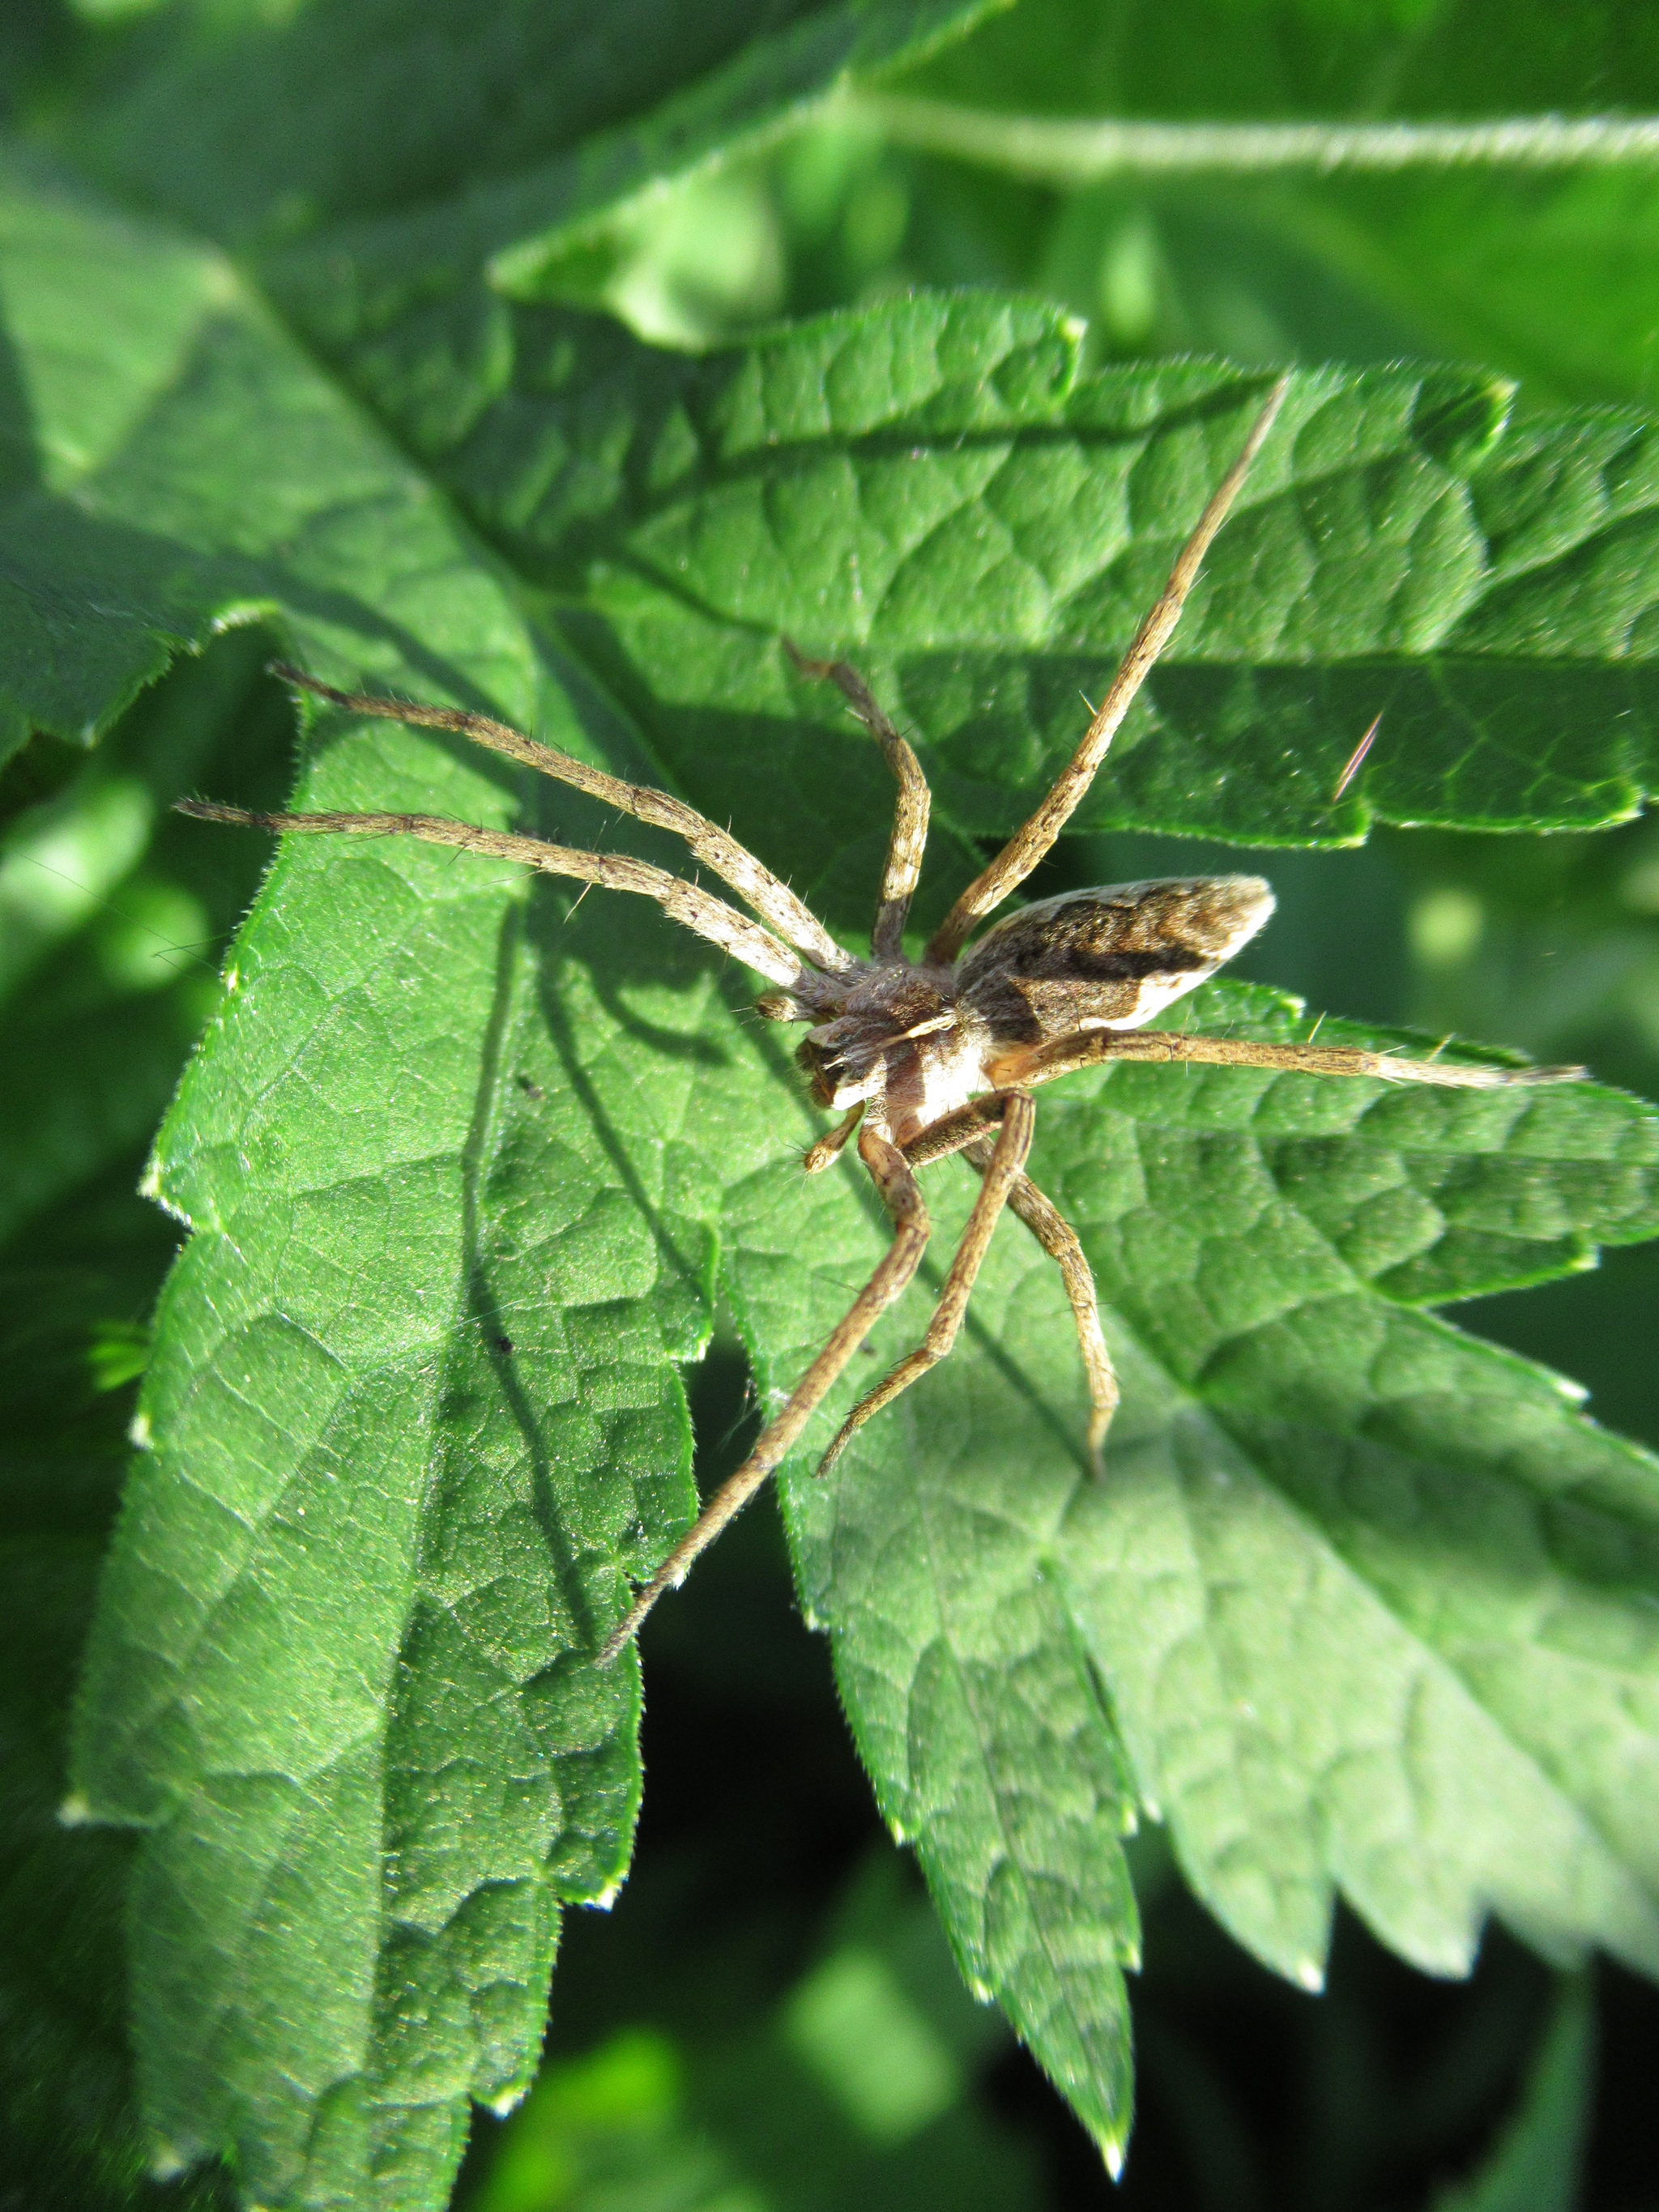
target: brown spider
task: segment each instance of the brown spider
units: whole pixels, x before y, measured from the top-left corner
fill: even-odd
[[[1126,712],[1173,630],[1201,562],[1278,414],[1289,384],[1281,378],[1180,554],[1164,592],[1144,620],[1074,756],[1032,816],[955,903],[916,962],[903,954],[902,933],[925,848],[930,794],[917,758],[850,666],[791,654],[803,672],[836,682],[880,744],[899,786],[869,959],[848,954],[796,896],[731,836],[668,793],[627,784],[483,715],[343,692],[285,665],[275,672],[349,712],[456,732],[679,836],[768,926],[648,863],[416,814],[270,814],[189,800],[179,811],[201,818],[287,832],[402,833],[655,899],[671,917],[782,988],[757,1001],[765,1018],[811,1024],[798,1054],[817,1104],[845,1114],[805,1155],[809,1174],[828,1168],[852,1136],[894,1224],[891,1247],[750,1452],[646,1584],[598,1655],[607,1664],[780,1462],[875,1324],[914,1276],[929,1237],[929,1218],[913,1170],[961,1150],[982,1181],[924,1341],[860,1400],[823,1455],[823,1473],[860,1425],[951,1350],[998,1217],[1010,1206],[1060,1266],[1074,1316],[1092,1401],[1087,1442],[1095,1472],[1118,1395],[1087,1261],[1074,1231],[1024,1172],[1035,1127],[1035,1085],[1106,1060],[1181,1061],[1474,1087],[1572,1079],[1583,1071],[1408,1061],[1367,1052],[1140,1030],[1151,1017],[1214,973],[1261,928],[1274,908],[1270,886],[1255,876],[1168,879],[1071,892],[1015,911],[963,951],[973,928],[1031,873],[1084,797]]]

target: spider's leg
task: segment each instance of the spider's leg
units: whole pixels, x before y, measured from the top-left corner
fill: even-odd
[[[1417,1061],[1351,1048],[1279,1044],[1174,1031],[1102,1030],[1074,1033],[1039,1046],[1015,1050],[992,1062],[986,1072],[999,1088],[1030,1088],[1085,1067],[1120,1060],[1253,1067],[1446,1087],[1485,1089],[1584,1080],[1589,1071],[1578,1066],[1507,1066],[1437,1060]],[[915,1169],[927,1165],[978,1143],[998,1120],[996,1092],[975,1099],[931,1124],[905,1147],[907,1158]]]
[[[675,921],[730,953],[748,967],[806,998],[823,989],[823,979],[770,933],[727,903],[665,872],[629,856],[586,852],[535,839],[419,814],[356,813],[288,814],[251,811],[209,801],[177,801],[174,811],[198,818],[283,833],[402,835],[526,865],[539,872],[649,896]]]
[[[1003,1117],[1002,1094],[1013,1085],[1000,1085],[997,1091],[975,1098],[928,1125],[904,1147],[906,1158],[913,1168],[923,1167],[963,1150],[1000,1127]]]
[[[860,718],[879,742],[899,787],[872,940],[872,952],[879,960],[901,956],[903,926],[921,867],[927,839],[931,801],[929,787],[913,749],[882,712],[864,679],[845,661],[819,661],[805,657],[787,637],[782,642],[802,672],[837,684]]]
[[[1435,1060],[1413,1060],[1357,1048],[1268,1042],[1174,1031],[1101,1030],[1059,1038],[1042,1046],[1015,1051],[993,1064],[989,1073],[999,1084],[1036,1085],[1084,1067],[1111,1061],[1173,1062],[1350,1077],[1452,1088],[1482,1089],[1583,1080],[1588,1071],[1577,1066],[1512,1066]],[[907,1154],[918,1165],[913,1147]]]
[[[988,1157],[980,1189],[922,1345],[898,1362],[854,1407],[823,1455],[817,1473],[825,1474],[858,1429],[951,1351],[997,1222],[1029,1152],[1035,1126],[1035,1107],[1030,1097],[1016,1091],[985,1103],[1000,1108],[1001,1127],[994,1143],[988,1142]]]
[[[1097,1476],[1103,1475],[1102,1446],[1120,1397],[1119,1386],[1101,1330],[1096,1288],[1090,1267],[1074,1230],[1048,1198],[1023,1172],[1015,1178],[1008,1194],[1008,1205],[1059,1266],[1072,1308],[1092,1402],[1086,1441],[1092,1470]],[[992,1166],[995,1147],[989,1139],[982,1139],[965,1148],[966,1159],[982,1175]]]
[[[921,1194],[902,1152],[884,1138],[866,1128],[860,1136],[858,1148],[894,1223],[893,1244],[743,1464],[705,1504],[697,1520],[643,1588],[599,1653],[598,1664],[608,1664],[635,1634],[660,1595],[681,1583],[697,1557],[714,1541],[781,1462],[827,1392],[832,1388],[884,1310],[898,1297],[915,1273],[927,1243],[930,1223]]]
[[[592,796],[621,811],[683,838],[692,854],[727,883],[768,925],[824,971],[834,972],[851,967],[852,959],[799,898],[738,842],[685,803],[651,787],[630,785],[489,717],[466,711],[340,690],[288,664],[277,662],[271,670],[282,678],[353,714],[451,731]]]
[[[978,920],[991,911],[1028,877],[1053,844],[1085,793],[1120,725],[1174,630],[1205,555],[1233,502],[1283,404],[1291,380],[1285,375],[1274,385],[1234,465],[1212,496],[1190,538],[1177,557],[1164,591],[1144,619],[1075,754],[1034,813],[957,902],[930,941],[926,957],[931,964],[953,962]]]

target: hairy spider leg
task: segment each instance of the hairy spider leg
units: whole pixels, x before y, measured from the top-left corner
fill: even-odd
[[[1584,1080],[1589,1071],[1579,1066],[1503,1066],[1488,1064],[1408,1060],[1358,1048],[1270,1042],[1167,1030],[1101,1030],[1079,1034],[1006,1055],[989,1072],[998,1083],[1036,1085],[1085,1067],[1117,1060],[1244,1067],[1464,1089],[1486,1089]],[[916,1140],[921,1145],[935,1137],[936,1126]],[[975,1101],[952,1120],[960,1118],[982,1102]],[[915,1145],[906,1153],[915,1163]],[[930,1150],[927,1158],[943,1156]]]
[[[634,1601],[599,1650],[597,1664],[608,1665],[632,1638],[662,1594],[681,1584],[696,1559],[717,1538],[775,1469],[884,1312],[898,1297],[915,1275],[930,1235],[929,1217],[921,1193],[902,1153],[884,1137],[867,1127],[859,1135],[858,1150],[889,1212],[895,1231],[890,1249],[740,1468],[720,1486]]]
[[[1247,474],[1276,419],[1291,384],[1288,374],[1276,381],[1237,460],[1212,496],[1176,560],[1164,592],[1141,623],[1093,720],[1074,754],[1040,805],[981,874],[962,893],[931,940],[925,957],[930,965],[953,962],[977,922],[1003,902],[1031,872],[1052,846],[1085,793],[1133,701],[1173,633],[1205,556],[1237,497]]]
[[[1034,1085],[1087,1066],[1117,1060],[1221,1066],[1478,1089],[1582,1080],[1587,1071],[1577,1066],[1507,1067],[1441,1060],[1413,1061],[1354,1048],[1275,1044],[1157,1030],[1100,1031],[1055,1041],[995,1062],[992,1073],[1000,1083]],[[1077,1234],[1046,1195],[1022,1171],[1008,1185],[1005,1200],[1059,1265],[1071,1304],[1092,1401],[1087,1444],[1094,1472],[1103,1473],[1102,1446],[1121,1395],[1100,1327],[1097,1287]],[[988,1133],[1000,1119],[1000,1093],[975,1098],[923,1131],[904,1150],[914,1169],[961,1151],[981,1176],[988,1174],[1006,1132],[1006,1121],[994,1142]],[[904,1362],[861,1403],[833,1443],[819,1472],[829,1465],[854,1429],[933,1362],[913,1354],[914,1371]],[[935,1357],[941,1357],[955,1340],[954,1325]],[[983,1246],[972,1264],[976,1274]]]
[[[448,731],[568,784],[635,818],[682,837],[695,858],[710,866],[779,936],[804,952],[819,970],[833,973],[852,967],[853,960],[808,907],[740,842],[690,805],[653,787],[627,783],[491,718],[471,712],[337,690],[286,663],[275,662],[270,671],[283,680],[354,714]]]
[[[400,813],[276,813],[251,811],[207,801],[185,799],[176,802],[174,811],[200,819],[286,834],[402,835],[527,866],[538,871],[653,898],[672,920],[804,998],[823,986],[823,978],[768,931],[724,902],[663,870],[626,855],[588,852],[509,833],[489,830],[442,817]]]
[[[1029,1154],[1035,1127],[1035,1103],[1022,1091],[998,1095],[1001,1124],[966,1225],[921,1345],[904,1357],[852,1409],[820,1461],[816,1474],[827,1474],[855,1431],[951,1352],[997,1223]]]
[[[1580,1066],[1507,1066],[1439,1060],[1416,1061],[1358,1048],[1285,1044],[1158,1030],[1102,1030],[1079,1033],[1009,1054],[992,1063],[989,1072],[999,1086],[1030,1088],[1084,1068],[1122,1060],[1141,1063],[1220,1066],[1462,1089],[1528,1086],[1584,1080],[1589,1071]],[[906,1158],[918,1169],[982,1142],[998,1119],[994,1092],[969,1101],[923,1129],[905,1147]]]
[[[879,744],[899,785],[871,944],[877,960],[902,957],[903,927],[921,867],[927,837],[931,799],[930,789],[913,749],[881,710],[864,678],[845,661],[810,659],[787,636],[782,643],[802,672],[836,684]]]
[[[1023,1172],[1015,1177],[1008,1193],[1008,1207],[1024,1223],[1046,1253],[1058,1263],[1072,1310],[1090,1390],[1091,1407],[1086,1441],[1091,1470],[1097,1477],[1104,1478],[1103,1442],[1120,1400],[1119,1384],[1101,1330],[1097,1289],[1090,1266],[1075,1231],[1044,1193]],[[994,1142],[988,1137],[963,1147],[965,1159],[982,1175],[994,1158]]]

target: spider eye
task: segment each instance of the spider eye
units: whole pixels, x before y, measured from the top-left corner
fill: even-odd
[[[824,1024],[810,1031],[797,1048],[795,1060],[810,1078],[812,1100],[823,1108],[841,1109],[851,1106],[867,1096],[871,1086],[867,1072],[856,1073],[848,1067],[847,1056],[849,1042],[845,1021]]]

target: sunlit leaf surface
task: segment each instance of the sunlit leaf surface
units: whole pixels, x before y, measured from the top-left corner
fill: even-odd
[[[726,1301],[771,1405],[875,1264],[884,1225],[851,1163],[808,1184],[799,1159],[819,1123],[739,975],[646,910],[407,842],[296,840],[275,857],[213,994],[210,972],[266,844],[165,817],[179,788],[270,800],[272,698],[221,630],[252,623],[326,677],[483,707],[727,821],[850,939],[867,924],[891,791],[868,738],[788,663],[781,639],[855,658],[915,737],[939,797],[924,919],[1042,789],[1263,397],[1265,374],[1216,360],[1094,366],[1077,322],[1033,296],[923,292],[774,329],[692,359],[547,295],[544,273],[665,173],[768,135],[841,74],[916,58],[979,9],[892,4],[650,13],[500,9],[484,38],[435,0],[419,10],[159,11],[112,39],[123,66],[44,120],[58,167],[17,155],[0,179],[1,741],[114,739],[17,811],[0,854],[0,967],[32,1079],[6,1074],[9,1234],[49,1237],[153,1126],[194,1025],[212,1015],[158,1139],[146,1187],[187,1234],[155,1315],[130,1485],[87,1648],[70,1813],[140,1834],[77,1839],[106,1929],[125,1891],[129,1992],[100,1984],[97,2037],[130,2006],[138,2112],[114,2088],[100,2186],[226,2156],[247,2204],[441,2205],[477,2104],[507,2110],[533,2077],[563,1905],[608,1901],[627,1872],[640,1794],[638,1663],[591,1654],[695,1506],[684,1382]],[[1140,1936],[1122,1838],[1155,1816],[1196,1893],[1256,1957],[1316,1986],[1340,1898],[1407,1960],[1462,1973],[1492,1913],[1548,1958],[1659,1965],[1655,1676],[1659,1467],[1582,1413],[1570,1385],[1426,1310],[1571,1274],[1659,1228],[1659,1127],[1611,1088],[1459,1096],[1265,1075],[1121,1067],[1044,1093],[1032,1170],[1083,1233],[1126,1389],[1102,1484],[1085,1472],[1082,1374],[1058,1278],[1016,1222],[1001,1226],[957,1355],[866,1431],[824,1485],[809,1471],[856,1383],[920,1334],[970,1185],[959,1163],[929,1172],[936,1253],[783,1477],[803,1609],[830,1635],[845,1708],[885,1819],[915,1851],[969,1989],[997,2002],[1114,2163],[1133,2115],[1127,1996]],[[1632,815],[1653,782],[1658,462],[1638,414],[1526,406],[1489,370],[1308,367],[1079,824],[1336,846],[1379,823],[1590,829]],[[676,858],[670,847],[447,739],[331,715],[307,720],[296,804],[424,811]],[[954,2108],[949,2057],[838,1952],[779,2011],[768,2047],[876,2134]],[[45,1853],[61,1717],[106,1503],[62,1533],[22,1517],[11,1565],[56,1622],[56,1685],[22,1717],[27,1842],[8,1910],[20,1931],[63,1872]],[[612,2046],[536,2092],[560,2156],[611,2158],[581,2115],[615,2088],[659,2150],[690,2125],[674,2044]],[[145,1362],[143,1307],[80,1287],[65,1308],[77,1370],[119,1384]],[[1314,1019],[1269,989],[1218,984],[1187,1009],[1202,1025],[1305,1036]],[[150,725],[131,703],[179,654],[210,649]],[[1340,796],[1341,769],[1380,709],[1378,743]],[[891,2066],[857,2066],[878,2008]]]

